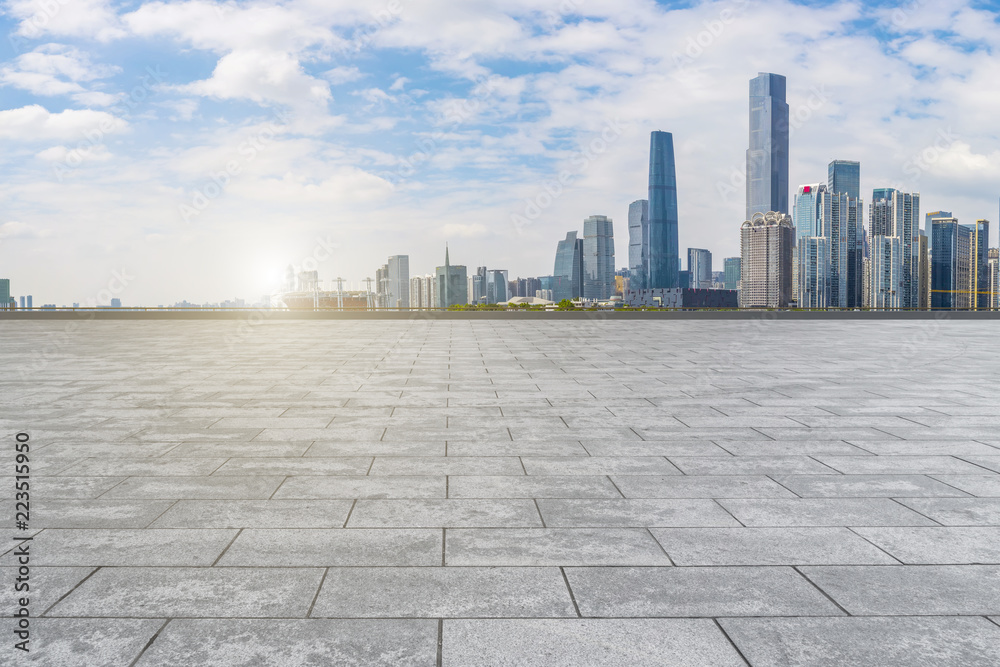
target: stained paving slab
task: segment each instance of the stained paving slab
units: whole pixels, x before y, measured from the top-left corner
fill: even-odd
[[[31,434],[31,526],[14,531],[13,447],[5,449],[0,566],[0,633],[12,638],[18,559],[11,536],[31,537],[31,654],[0,646],[0,664],[77,665],[698,665],[995,665],[1000,663],[1000,376],[995,322],[699,321],[309,321],[254,322],[0,321],[4,440],[21,431]]]

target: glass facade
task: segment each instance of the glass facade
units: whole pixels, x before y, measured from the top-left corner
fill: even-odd
[[[678,231],[678,207],[675,158],[671,133],[656,131],[651,135],[648,199],[649,238],[648,251],[648,280],[645,288],[659,288],[672,289],[678,287],[680,265]]]
[[[919,193],[904,193],[891,188],[874,190],[869,219],[869,233],[872,238],[880,236],[900,238],[901,244],[902,278],[903,284],[899,299],[900,307],[906,309],[918,309],[920,302],[920,290],[919,221],[920,197]]]
[[[712,259],[711,252],[705,249],[688,248],[688,270],[691,275],[691,287],[698,289],[712,289],[713,284]]]
[[[828,171],[828,189],[832,192],[838,194],[844,194],[853,199],[860,199],[861,195],[860,182],[860,162],[836,160],[829,164]]]
[[[610,299],[615,293],[615,278],[613,227],[613,221],[605,216],[592,216],[584,220],[583,261],[583,297],[587,299]]]
[[[558,243],[552,279],[553,300],[557,302],[566,299],[576,299],[581,297],[583,293],[583,268],[582,264],[583,250],[583,240],[577,238],[577,231],[567,232],[566,239]]]
[[[988,310],[990,306],[989,244],[989,232],[990,222],[986,220],[978,220],[975,225],[974,270],[976,274],[975,297],[977,310]]]
[[[750,98],[749,102],[750,120],[749,147],[746,160],[747,195],[746,206],[746,221],[752,221],[754,214],[772,212],[789,213],[789,109],[786,99],[786,80],[784,76],[770,73],[761,73],[750,81]]]
[[[793,219],[797,238],[822,236],[819,228],[820,210],[820,194],[826,191],[826,186],[822,184],[812,184],[799,186],[794,202]]]
[[[409,308],[409,259],[407,255],[389,256],[388,263],[388,304],[390,308]]]
[[[739,289],[741,266],[741,258],[738,257],[734,258],[726,258],[724,261],[724,275],[725,289],[730,290],[735,290]]]
[[[639,200],[632,203],[629,208],[628,224],[629,234],[629,252],[630,286],[632,290],[644,289],[648,278],[649,224],[649,200]]]

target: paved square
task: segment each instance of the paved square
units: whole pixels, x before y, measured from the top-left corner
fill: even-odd
[[[418,666],[791,665],[996,666],[1000,660],[1000,325],[995,321],[806,321],[416,320],[387,321],[185,321],[0,321],[0,401],[3,411],[0,663],[43,665],[409,665]],[[14,536],[31,537],[31,659],[14,649]],[[31,434],[31,531],[14,531],[14,433]]]

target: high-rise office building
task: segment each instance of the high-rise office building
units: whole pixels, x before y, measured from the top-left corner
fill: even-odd
[[[597,215],[584,219],[583,262],[584,283],[583,298],[609,300],[615,293],[615,258],[613,232],[613,221],[605,216]]]
[[[470,292],[470,302],[476,304],[486,303],[487,267],[482,266],[476,268],[476,273],[469,278],[470,284],[469,290]]]
[[[10,279],[0,279],[0,307],[7,308],[13,307],[16,303],[10,294]]]
[[[555,301],[578,299],[583,295],[583,239],[577,238],[578,234],[575,230],[567,233],[566,239],[558,242],[552,279],[552,289]]]
[[[820,235],[829,240],[829,278],[828,285],[830,292],[828,299],[828,307],[845,309],[860,308],[862,304],[863,274],[863,204],[861,200],[849,198],[846,194],[838,194],[827,190],[820,194],[820,220],[819,225]]]
[[[880,236],[900,238],[901,246],[902,274],[903,286],[899,299],[900,309],[919,309],[920,294],[919,289],[919,219],[920,197],[919,193],[904,193],[890,188],[874,190],[869,219],[869,232],[870,244],[874,245],[874,238]]]
[[[741,258],[736,257],[734,258],[725,258],[724,262],[725,290],[738,290],[740,287],[740,272]]]
[[[750,117],[749,147],[747,152],[746,167],[747,192],[746,197],[746,221],[752,221],[757,213],[764,214],[770,212],[789,213],[789,109],[786,99],[786,78],[780,74],[760,73],[750,83],[749,113]]]
[[[835,160],[830,163],[828,169],[828,180],[827,187],[832,193],[845,194],[852,199],[861,199],[860,176],[860,163],[855,161]]]
[[[938,211],[926,213],[923,230],[926,236],[931,240],[933,236],[933,220],[939,218],[952,218],[954,217],[952,212]]]
[[[688,248],[688,270],[691,275],[691,287],[698,289],[712,289],[713,284],[712,257],[711,252],[705,249]]]
[[[447,308],[454,305],[463,305],[468,303],[467,280],[467,270],[465,266],[459,265],[451,265],[449,250],[446,245],[445,265],[436,269],[435,277],[437,297],[437,307],[442,308]]]
[[[819,226],[821,214],[820,197],[827,190],[826,185],[817,183],[799,186],[794,202],[793,211],[793,220],[797,238],[823,236]]]
[[[744,222],[741,229],[741,275],[740,308],[787,308],[792,298],[792,249],[795,243],[795,233],[791,216],[778,212],[756,213],[752,219]]]
[[[1000,249],[996,248],[991,248],[988,253],[989,284],[990,300],[990,309],[995,311],[1000,309]]]
[[[830,305],[829,301],[831,292],[829,283],[830,277],[830,240],[820,235],[798,238],[796,256],[799,266],[797,273],[799,284],[797,299],[798,308],[811,309],[827,309]]]
[[[974,298],[977,310],[989,310],[990,305],[989,282],[989,255],[990,221],[981,219],[975,223],[974,232],[975,233],[973,251],[974,278],[975,282],[973,289]]]
[[[629,283],[632,290],[644,289],[648,278],[649,270],[649,200],[639,200],[632,203],[629,208],[628,218],[629,240]]]
[[[971,308],[974,302],[973,295],[975,284],[976,267],[975,263],[976,233],[974,228],[959,224],[956,218],[934,218],[932,222],[932,231],[931,306],[933,310],[966,310]]]
[[[921,231],[918,238],[919,244],[918,253],[920,258],[919,265],[919,298],[918,309],[923,311],[930,310],[931,283],[930,238]]]
[[[388,260],[387,283],[387,294],[388,308],[409,308],[409,257],[405,255],[390,256]]]
[[[870,286],[871,294],[869,298],[870,308],[878,310],[896,310],[901,307],[904,288],[902,241],[898,236],[873,236],[872,240],[870,260]]]
[[[672,289],[678,286],[680,266],[678,230],[678,204],[674,148],[671,133],[656,131],[651,134],[648,197],[648,277],[644,288],[659,288]]]
[[[495,304],[509,300],[510,296],[508,293],[508,270],[488,270],[486,273],[486,303],[491,304]]]
[[[409,286],[409,307],[412,309],[425,309],[429,307],[429,304],[424,303],[423,296],[424,291],[423,284],[423,277],[419,276],[415,276],[410,279]]]

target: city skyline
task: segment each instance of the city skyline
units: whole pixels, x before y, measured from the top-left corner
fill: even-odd
[[[381,25],[371,14],[380,4],[327,10],[301,41],[288,40],[305,16],[299,6],[224,7],[201,16],[188,6],[139,5],[126,12],[98,2],[47,17],[29,3],[14,4],[0,20],[15,47],[1,64],[5,129],[0,170],[0,261],[17,294],[31,292],[39,302],[81,302],[105,289],[117,271],[133,277],[121,297],[130,304],[253,298],[279,284],[285,266],[319,256],[321,274],[359,284],[393,253],[407,253],[417,271],[432,270],[446,241],[471,265],[505,266],[512,275],[542,275],[557,240],[591,214],[612,217],[619,240],[627,238],[627,205],[646,196],[648,131],[671,131],[677,152],[681,254],[688,247],[709,248],[717,258],[739,255],[739,223],[743,217],[747,81],[760,71],[785,75],[791,121],[789,186],[822,181],[830,160],[847,159],[863,163],[862,194],[880,186],[921,193],[926,208],[947,208],[964,224],[996,216],[1000,150],[982,94],[991,89],[987,56],[997,45],[994,12],[972,9],[965,3],[863,7],[839,3],[820,8],[791,3],[760,5],[738,2],[678,8],[664,3],[585,7],[577,3],[557,13],[469,6],[450,20],[482,23],[485,39],[414,43],[420,26],[441,20],[442,5],[402,6]],[[251,38],[230,29],[268,10],[275,20]],[[184,221],[180,208],[200,203],[198,192],[208,205]],[[246,73],[262,69],[274,75],[270,84]],[[397,57],[406,49],[416,54],[411,65]]]

